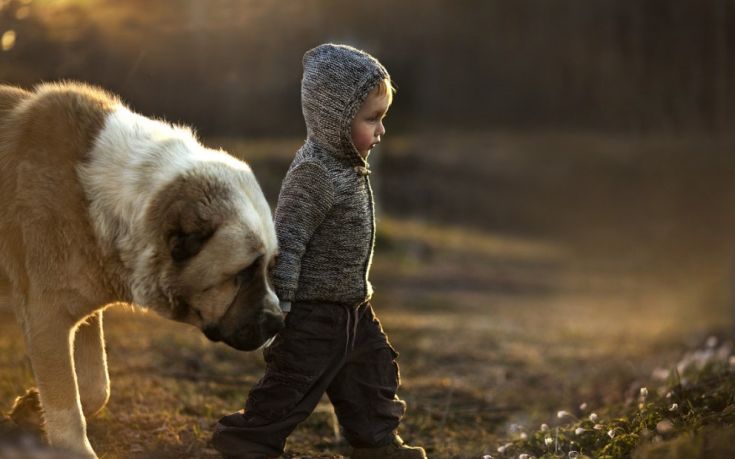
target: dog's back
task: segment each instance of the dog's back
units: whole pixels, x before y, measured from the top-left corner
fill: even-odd
[[[15,136],[8,131],[7,122],[14,112],[17,107],[25,100],[31,98],[33,94],[23,89],[7,85],[0,85],[0,166],[3,166],[3,155],[8,154],[9,144]]]
[[[31,93],[23,89],[7,85],[0,85],[0,122],[1,124],[6,114],[17,106],[18,104],[32,95]]]

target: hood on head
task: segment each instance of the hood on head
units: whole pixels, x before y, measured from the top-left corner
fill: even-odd
[[[369,93],[382,80],[389,77],[387,70],[374,58],[367,53],[347,45],[323,44],[305,52],[303,59],[303,74],[301,90],[302,109],[307,129],[307,138],[325,147],[334,154],[345,157],[356,165],[364,165],[365,161],[359,154],[351,140],[351,124],[352,120]]]

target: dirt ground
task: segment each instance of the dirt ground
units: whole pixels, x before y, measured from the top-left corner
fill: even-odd
[[[414,158],[411,148],[395,142],[395,155],[381,159],[380,167],[396,166],[375,187],[382,194],[376,255],[372,277],[377,292],[372,303],[399,355],[402,383],[399,394],[409,406],[400,434],[409,442],[424,445],[431,458],[478,458],[493,453],[501,441],[544,422],[554,424],[556,410],[574,411],[583,401],[594,410],[623,402],[648,380],[655,368],[672,364],[687,347],[698,344],[711,333],[727,334],[730,326],[722,289],[715,288],[725,275],[718,260],[716,275],[699,276],[683,286],[678,280],[702,267],[697,260],[687,259],[680,271],[647,270],[653,251],[631,258],[635,245],[611,241],[612,252],[620,251],[622,260],[607,259],[586,237],[559,237],[563,225],[572,225],[568,215],[587,209],[580,198],[558,213],[564,223],[544,231],[529,230],[528,222],[546,223],[545,205],[575,196],[558,191],[545,201],[527,207],[524,227],[512,211],[544,193],[537,180],[537,194],[510,193],[496,182],[492,188],[518,204],[492,207],[499,197],[487,195],[483,179],[496,176],[502,163],[508,178],[531,154],[512,159],[497,154],[467,175],[454,178],[468,188],[467,201],[474,202],[487,217],[467,216],[464,203],[452,211],[450,198],[424,219],[409,210],[424,206],[419,200],[403,212],[405,202],[396,202],[404,162]],[[220,457],[208,444],[212,427],[220,416],[242,408],[250,386],[263,374],[261,354],[237,352],[221,344],[212,344],[198,330],[161,319],[153,314],[116,306],[104,313],[112,388],[109,406],[89,423],[89,438],[102,458],[199,458]],[[19,331],[9,309],[0,309],[0,410],[8,410],[14,397],[32,385],[32,375]],[[350,448],[342,441],[331,409],[325,398],[316,410],[288,439],[287,454],[300,457],[343,457]],[[293,143],[271,144],[260,153],[257,146],[245,145],[239,153],[251,160],[271,201],[277,189],[276,179],[285,167],[282,155],[272,168],[270,151],[289,151]],[[427,158],[440,166],[432,172],[421,162],[415,172],[427,180],[452,169],[451,158]],[[559,167],[533,173],[566,177],[571,172]],[[669,258],[656,257],[656,268],[671,262]],[[403,190],[415,199],[421,190]],[[670,246],[653,238],[662,251]],[[490,210],[505,206],[511,210],[495,213]],[[497,228],[482,221],[498,221]],[[600,215],[590,211],[580,217]]]

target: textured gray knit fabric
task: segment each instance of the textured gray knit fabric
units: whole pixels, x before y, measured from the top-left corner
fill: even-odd
[[[359,304],[369,300],[373,292],[368,278],[375,237],[374,208],[367,164],[352,144],[350,128],[352,120],[369,93],[381,80],[389,77],[386,70],[373,56],[349,46],[324,44],[306,52],[303,59],[302,107],[307,129],[307,140],[297,153],[282,184],[275,216],[279,247],[279,256],[273,274],[274,288],[283,305],[295,301],[311,301]]]

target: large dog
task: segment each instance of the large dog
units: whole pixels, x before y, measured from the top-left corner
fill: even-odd
[[[119,301],[151,308],[163,316],[201,328],[207,337],[242,350],[257,349],[284,325],[278,302],[268,282],[268,269],[278,248],[270,210],[250,167],[225,153],[208,149],[199,144],[190,130],[134,114],[115,97],[99,89],[76,83],[43,84],[31,91],[0,85],[0,282],[10,285],[7,301],[13,304],[24,334],[40,397],[47,436],[52,445],[96,458],[86,435],[85,415],[97,413],[109,399],[109,384],[102,329],[102,308]]]

